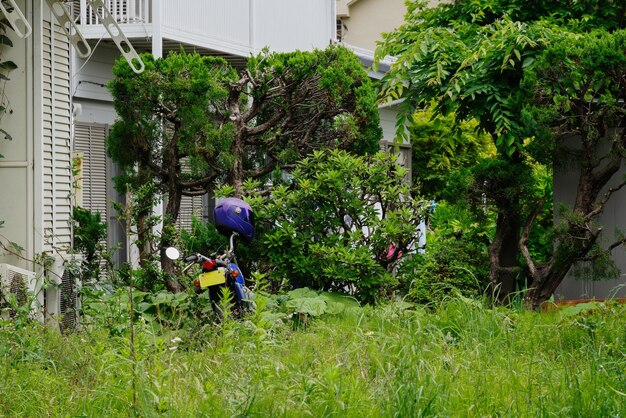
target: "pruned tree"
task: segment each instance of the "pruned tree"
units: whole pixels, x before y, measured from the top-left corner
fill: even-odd
[[[539,55],[533,67],[526,72],[524,80],[525,91],[529,92],[530,102],[527,111],[533,115],[535,120],[550,129],[551,139],[555,140],[555,164],[568,167],[574,166],[579,174],[573,206],[560,208],[554,252],[551,258],[543,262],[534,261],[528,250],[529,234],[538,209],[534,209],[526,220],[520,240],[519,249],[528,267],[530,283],[526,299],[535,308],[553,294],[574,263],[582,261],[594,261],[596,278],[614,278],[616,272],[610,260],[610,252],[626,242],[622,232],[613,237],[610,233],[601,235],[604,228],[598,220],[610,199],[626,185],[626,179],[618,176],[626,157],[626,132],[623,128],[626,107],[626,29],[611,33],[603,31],[586,34],[565,34],[560,40],[556,40]]]
[[[373,153],[379,149],[379,141],[382,135],[373,87],[359,60],[348,50],[339,46],[332,46],[323,51],[276,54],[263,54],[250,60],[247,68],[236,83],[232,84],[228,104],[228,117],[232,119],[235,126],[231,152],[236,156],[230,175],[230,183],[234,186],[236,195],[241,196],[244,178],[256,179],[266,177],[272,170],[293,168],[296,162],[316,150],[326,148],[348,149],[358,154]]]
[[[274,170],[291,168],[295,162],[314,150],[327,147],[348,149],[362,153],[376,151],[381,134],[373,88],[361,64],[353,54],[343,47],[332,46],[324,50],[309,52],[277,53],[264,52],[249,59],[247,67],[239,72],[222,59],[175,52],[160,60],[144,54],[145,72],[136,75],[124,60],[118,61],[113,69],[115,77],[110,86],[119,118],[113,126],[107,142],[109,155],[142,182],[153,182],[167,199],[164,215],[164,232],[173,226],[178,217],[182,196],[204,195],[220,183],[231,183],[237,196],[242,196],[244,178],[262,179]],[[161,264],[166,272],[171,272],[171,265],[161,253]],[[169,234],[164,233],[160,242],[161,252],[169,243]],[[178,290],[177,283],[167,282],[168,289]]]

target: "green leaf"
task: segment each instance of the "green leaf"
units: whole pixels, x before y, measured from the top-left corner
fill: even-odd
[[[142,313],[154,306],[152,303],[144,302],[142,302],[138,304],[136,308],[138,312],[142,312]]]
[[[174,295],[170,293],[166,292],[160,292],[154,297],[153,298],[153,302],[155,305],[160,304],[168,304],[172,302],[174,298]]]
[[[526,57],[523,62],[522,67],[522,68],[526,68],[533,64],[533,63],[535,60],[535,58],[533,57]]]
[[[18,68],[16,64],[12,61],[3,61],[5,62],[0,62],[0,69],[5,70],[10,70],[8,71],[14,70]]]
[[[333,315],[339,314],[349,309],[359,308],[360,306],[359,302],[354,298],[349,296],[345,296],[340,294],[327,292],[321,292],[320,297],[325,300],[326,304],[326,309],[325,313]]]
[[[327,305],[325,301],[321,298],[317,297],[318,298],[300,298],[291,300],[287,302],[286,306],[294,312],[294,313],[305,314],[316,317],[322,315],[326,310]]]
[[[5,35],[0,35],[0,44],[3,45],[7,46],[12,47],[13,45],[12,41]]]
[[[310,289],[306,287],[302,288],[295,289],[287,293],[288,295],[291,299],[302,298],[315,298],[319,296],[317,292]]]

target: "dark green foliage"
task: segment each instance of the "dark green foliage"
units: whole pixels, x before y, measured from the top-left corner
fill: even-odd
[[[463,203],[455,205],[440,203],[429,217],[429,224],[432,229],[427,235],[427,244],[425,253],[411,255],[403,260],[399,270],[399,276],[407,288],[409,300],[421,303],[436,303],[455,295],[477,298],[484,295],[488,284],[488,258],[485,243],[491,234],[492,225],[481,214],[480,208],[475,213],[463,207]]]
[[[498,150],[497,160],[473,172],[477,192],[484,193],[497,214],[497,227],[490,245],[490,281],[512,292],[513,272],[527,269],[534,307],[549,297],[575,261],[584,258],[589,251],[599,257],[600,252],[595,251],[599,229],[590,223],[601,212],[605,202],[598,194],[613,175],[623,153],[623,139],[607,138],[607,127],[616,125],[623,112],[623,51],[621,29],[625,23],[625,3],[608,0],[541,0],[529,1],[507,0],[460,0],[428,9],[423,2],[409,1],[405,24],[385,37],[377,56],[396,55],[399,59],[383,82],[383,89],[391,100],[404,96],[407,112],[397,121],[400,127],[415,110],[436,103],[434,114],[445,115],[454,112],[457,130],[463,121],[476,120],[480,129],[491,137]],[[559,165],[568,158],[567,165],[578,158],[571,148],[565,153],[556,140],[582,138],[583,146],[578,167],[581,173],[575,212],[583,216],[586,224],[570,224],[565,235],[556,236],[556,246],[550,242],[551,188],[545,187],[545,176],[538,174],[551,172],[539,164],[550,165],[556,155]],[[597,138],[604,138],[612,144],[609,155],[600,154]]]
[[[362,301],[373,302],[397,282],[390,272],[400,255],[415,247],[418,237],[417,227],[423,214],[423,204],[409,193],[409,187],[402,182],[407,170],[396,164],[392,155],[380,153],[368,159],[354,156],[342,151],[316,152],[298,164],[288,185],[275,186],[269,199],[251,198],[250,202],[256,212],[258,224],[269,227],[259,238],[262,254],[272,268],[272,279],[287,279],[296,287],[306,286],[320,290],[352,291]],[[395,251],[389,251],[392,244]]]
[[[509,204],[524,196],[532,196],[534,181],[532,170],[527,164],[512,164],[511,162],[501,159],[488,159],[482,160],[473,168],[474,184],[474,189],[479,193],[484,193],[486,197],[492,201],[501,210],[517,211],[519,208],[510,207]]]
[[[184,252],[188,254],[199,252],[206,255],[217,252],[224,249],[229,245],[227,237],[219,233],[216,228],[212,224],[204,222],[195,217],[192,220],[192,226],[191,231],[181,230],[181,236],[183,243]]]
[[[149,53],[141,56],[147,69],[140,74],[134,73],[126,61],[122,59],[117,61],[113,69],[114,79],[109,86],[115,99],[114,104],[117,113],[120,117],[112,127],[107,143],[108,154],[124,167],[139,163],[145,165],[150,173],[149,180],[153,181],[165,192],[167,183],[158,169],[168,170],[167,163],[180,165],[185,158],[184,166],[190,171],[182,174],[181,182],[197,181],[214,175],[215,170],[221,172],[230,164],[229,150],[232,137],[232,123],[221,124],[212,117],[212,109],[223,109],[228,92],[227,84],[236,80],[236,73],[223,59],[211,57],[201,57],[197,54],[172,53],[163,59],[154,59]],[[165,155],[169,150],[175,155]]]
[[[113,126],[107,142],[109,154],[124,167],[138,162],[143,165],[149,180],[158,185],[161,192],[170,193],[173,186],[183,194],[191,194],[214,187],[215,182],[232,182],[233,175],[256,178],[266,176],[275,168],[289,166],[313,150],[322,147],[341,147],[362,153],[375,152],[381,135],[373,87],[357,58],[345,48],[330,47],[324,51],[283,53],[264,53],[249,59],[247,72],[239,74],[222,59],[182,53],[171,53],[166,58],[155,60],[151,55],[142,55],[146,68],[142,74],[136,75],[124,60],[119,60],[114,67],[115,78],[110,84],[116,110],[121,117]],[[175,185],[171,184],[172,169],[180,178]],[[246,171],[238,173],[240,165]]]
[[[316,149],[324,147],[348,149],[358,154],[373,153],[379,149],[378,142],[382,135],[380,127],[374,88],[357,57],[345,48],[338,46],[332,46],[326,49],[311,52],[265,53],[248,60],[248,70],[254,83],[250,91],[253,112],[258,115],[255,121],[245,121],[258,129],[270,121],[271,126],[251,135],[262,140],[246,141],[247,160],[245,164],[246,170],[267,165],[267,157],[273,162],[266,168],[279,167],[294,163]]]
[[[89,281],[90,279],[95,280],[99,279],[101,261],[107,257],[105,243],[107,235],[107,224],[101,221],[101,216],[99,212],[93,213],[87,209],[79,207],[73,207],[72,219],[74,226],[74,249],[81,252],[84,256],[83,265],[86,268],[84,280]]]
[[[125,60],[119,60],[113,70],[115,78],[110,84],[116,110],[120,118],[113,126],[107,142],[107,149],[112,158],[128,170],[124,184],[153,184],[158,195],[168,197],[163,222],[166,229],[175,224],[179,214],[181,198],[185,196],[199,196],[211,191],[219,184],[231,184],[235,196],[242,196],[244,180],[250,178],[266,181],[274,170],[289,170],[300,159],[316,149],[339,148],[364,153],[376,151],[381,134],[374,90],[359,60],[347,48],[332,45],[323,51],[283,53],[270,53],[266,51],[248,60],[247,68],[239,73],[224,60],[212,57],[202,57],[197,54],[172,53],[160,60],[144,54],[145,72],[135,74]],[[172,264],[161,254],[161,265],[168,274],[173,274]],[[164,248],[173,243],[162,235],[159,247]],[[168,283],[172,291],[180,290],[175,283]],[[136,174],[133,170],[136,163],[139,168]]]
[[[429,13],[434,21],[444,25],[450,22],[462,22],[480,25],[488,25],[507,15],[511,20],[525,22],[546,19],[555,24],[564,27],[571,27],[578,31],[582,31],[600,27],[607,30],[624,28],[626,8],[623,2],[612,0],[471,0],[454,1],[455,5],[443,4]],[[412,1],[410,8],[414,11],[419,4],[424,2]]]

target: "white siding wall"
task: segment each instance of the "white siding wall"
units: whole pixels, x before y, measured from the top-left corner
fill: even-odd
[[[66,36],[56,24],[52,29],[49,21],[43,21],[43,98],[43,162],[42,166],[43,176],[43,233],[44,237],[43,250],[50,253],[57,249],[68,249],[71,244],[71,228],[70,224],[72,183],[70,150],[71,146],[71,111],[70,88],[70,46]]]
[[[99,44],[88,61],[83,59],[74,54],[73,71],[77,72],[72,81],[72,91],[75,98],[112,102],[112,97],[106,86],[109,81],[113,78],[112,71],[112,66],[116,59],[120,58],[120,52],[113,46]],[[96,120],[92,122],[106,123],[102,121]],[[78,119],[83,120],[81,115],[77,115]]]
[[[325,0],[255,0],[254,5],[254,20],[252,24],[254,35],[252,47],[257,51],[266,46],[271,46],[272,51],[311,50],[315,48],[322,49],[329,45],[331,38],[336,30],[333,1]]]
[[[200,2],[196,0],[187,0],[169,1],[162,1],[163,36],[181,41],[190,40],[192,44],[203,45],[226,52],[238,54],[247,54],[250,37],[249,25],[250,17],[250,0],[204,0]]]
[[[388,107],[383,107],[379,108],[380,121],[383,132],[383,140],[393,142],[396,136],[396,122],[399,110],[394,106],[390,106]]]
[[[272,51],[310,50],[314,48],[324,48],[329,44],[335,25],[333,0],[202,0],[162,1],[162,37],[241,56],[247,56],[250,52],[256,53],[266,46],[271,46]]]
[[[2,242],[12,241],[26,249],[22,255],[31,259],[35,251],[33,228],[34,213],[33,206],[33,99],[38,96],[33,83],[33,70],[35,34],[26,39],[19,39],[11,29],[6,34],[13,41],[13,47],[2,48],[3,59],[14,61],[19,67],[7,75],[11,79],[5,83],[3,90],[7,99],[2,104],[14,112],[6,112],[0,121],[0,126],[11,135],[12,140],[5,139],[4,135],[0,135],[0,153],[5,157],[0,159],[0,220],[6,221],[0,232],[7,239]],[[0,263],[8,263],[32,271],[32,265],[23,260],[0,251]],[[26,1],[18,0],[17,4],[28,16],[34,12],[31,6],[27,8]],[[33,25],[34,32],[39,29]]]

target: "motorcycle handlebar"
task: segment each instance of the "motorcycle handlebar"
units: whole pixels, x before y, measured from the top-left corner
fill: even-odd
[[[186,262],[201,263],[205,261],[210,261],[211,259],[201,254],[197,253],[188,256],[184,258],[185,263]],[[229,262],[219,258],[215,258],[216,264],[217,266],[222,267],[229,267]]]
[[[217,259],[216,260],[216,265],[220,267],[224,267],[228,268],[229,267],[229,263],[225,261]]]
[[[211,260],[207,257],[202,255],[203,254],[196,253],[198,254],[193,254],[186,257],[183,259],[187,262],[202,262]]]

